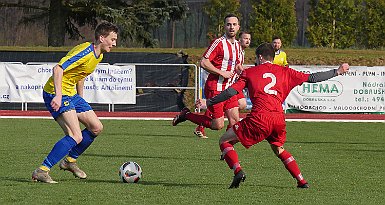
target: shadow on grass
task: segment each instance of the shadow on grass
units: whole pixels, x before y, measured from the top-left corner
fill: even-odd
[[[139,181],[138,184],[149,186],[156,186],[161,185],[167,187],[188,187],[205,186],[226,186],[226,184],[212,183],[180,183],[174,182],[156,181]]]
[[[56,181],[60,184],[62,182],[70,182],[89,183],[95,183],[93,182],[102,183],[123,183],[117,180],[104,180],[86,179],[79,179],[73,178],[71,179],[53,179]],[[40,184],[45,184],[47,183],[39,182],[35,182],[30,178],[25,178],[7,177],[0,177],[1,180],[4,181],[20,182],[27,183],[25,182],[30,183],[35,184],[33,183]]]
[[[193,183],[195,184],[189,183],[180,183],[174,182],[154,181],[145,181],[141,180],[137,184],[149,186],[155,186],[160,185],[174,187],[183,187],[204,186],[225,186],[228,184],[208,183]],[[68,182],[89,183],[104,183],[119,184],[124,183],[118,180],[112,180],[92,179],[79,179],[73,178],[71,179],[57,179],[58,183],[64,182]],[[4,181],[22,182],[25,183],[25,182],[30,183],[44,184],[46,183],[38,182],[34,182],[30,179],[26,178],[3,177],[0,177],[1,180]]]
[[[156,186],[161,185],[167,187],[196,187],[209,186],[222,187],[220,188],[228,189],[230,182],[228,183],[178,183],[174,182],[154,181],[139,181],[138,185],[139,184],[147,186]],[[247,180],[246,182],[242,182],[239,189],[242,189],[242,187],[263,187],[267,188],[284,189],[290,189],[294,188],[291,186],[273,185],[255,184],[247,183]],[[230,189],[233,190],[235,189]]]
[[[62,180],[65,181],[77,181],[87,183],[106,183],[117,184],[122,183],[121,181],[117,180],[110,180],[94,179],[70,179],[66,180]]]
[[[1,181],[7,181],[20,182],[24,182],[35,183],[37,182],[33,182],[31,178],[22,178],[12,177],[2,176],[1,178],[0,176]]]
[[[211,186],[220,187],[224,189],[227,189],[230,183],[189,183],[158,181],[146,181],[142,180],[137,183],[138,185],[151,186],[177,187],[194,187]],[[125,184],[118,180],[113,180],[91,179],[79,179],[73,178],[71,179],[58,179],[58,184],[70,182],[73,183],[85,184],[90,183],[98,183],[119,184]],[[240,188],[245,187],[260,187],[280,189],[284,190],[285,189],[293,189],[293,186],[272,185],[256,184],[247,183],[248,181],[241,183]],[[46,184],[41,182],[33,182],[31,179],[27,178],[5,177],[0,177],[1,181],[7,181],[27,183],[36,184]]]

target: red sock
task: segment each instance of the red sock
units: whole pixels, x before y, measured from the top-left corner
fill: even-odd
[[[230,169],[233,169],[235,175],[237,173],[241,170],[241,167],[239,163],[238,156],[237,152],[235,151],[233,146],[232,144],[228,142],[225,142],[220,145],[220,148],[224,157],[224,158]]]
[[[198,125],[201,125],[208,128],[211,128],[211,120],[213,120],[209,117],[205,115],[202,115],[194,113],[189,112],[189,113],[186,114],[186,119],[187,119],[192,122]]]
[[[290,173],[298,182],[301,185],[307,183],[304,179],[297,164],[295,160],[292,156],[288,151],[284,150],[278,157],[280,158],[286,168]]]

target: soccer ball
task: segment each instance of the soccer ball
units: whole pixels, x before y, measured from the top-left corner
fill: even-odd
[[[127,183],[137,183],[142,177],[142,170],[138,163],[131,161],[130,161],[122,164],[119,170],[119,176],[122,182]]]

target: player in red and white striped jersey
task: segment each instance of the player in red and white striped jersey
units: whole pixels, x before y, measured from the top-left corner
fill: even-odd
[[[233,83],[232,79],[235,73],[243,70],[240,60],[242,49],[239,43],[236,39],[236,35],[240,27],[238,17],[233,14],[230,14],[225,17],[225,34],[221,37],[213,41],[204,54],[201,61],[200,66],[210,73],[206,81],[204,91],[206,98],[214,97],[227,88]],[[184,121],[188,120],[202,126],[215,130],[221,130],[224,126],[224,114],[228,118],[230,126],[234,125],[235,123],[239,121],[238,100],[236,96],[223,102],[207,108],[211,116],[202,115],[190,112],[189,108],[184,108],[179,115],[174,118],[173,123],[174,126]]]
[[[239,33],[239,43],[241,47],[240,55],[239,60],[240,58],[240,64],[242,65],[244,64],[245,50],[245,49],[249,47],[251,42],[251,35],[248,31],[243,31]],[[246,99],[244,93],[240,93],[237,95],[239,110],[245,109],[247,105]],[[194,134],[201,138],[207,138],[205,131],[204,132],[205,127],[201,125],[198,125],[195,130]],[[233,83],[238,79],[239,75],[235,74],[232,79],[232,83]],[[210,110],[206,110],[205,115],[210,117],[211,115],[209,111]],[[230,127],[230,123],[228,126]]]

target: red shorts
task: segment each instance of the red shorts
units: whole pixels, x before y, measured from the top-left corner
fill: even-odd
[[[283,113],[260,113],[258,114],[250,114],[245,118],[238,122],[233,126],[234,131],[242,145],[246,148],[250,148],[251,146],[260,142],[265,139],[271,144],[278,146],[283,146],[286,140],[286,124],[285,119]]]
[[[224,116],[224,111],[231,109],[231,108],[238,107],[238,101],[237,94],[229,99],[220,103],[210,106],[207,107],[207,110],[210,112],[213,119],[216,119]],[[220,93],[219,91],[214,91],[205,89],[205,95],[206,99],[212,98]]]

